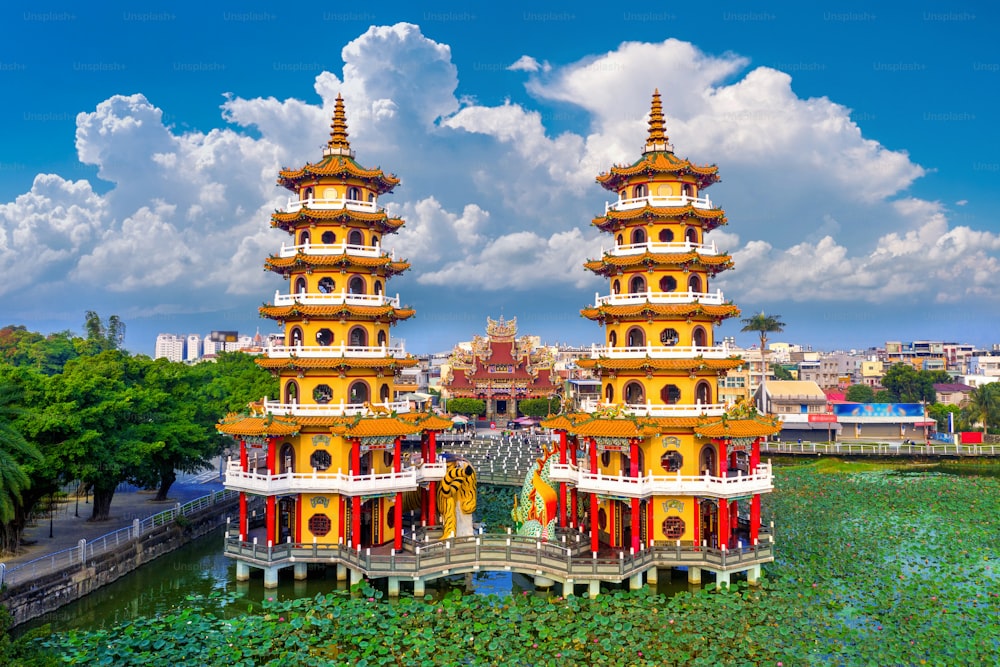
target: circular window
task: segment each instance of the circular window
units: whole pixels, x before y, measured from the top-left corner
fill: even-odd
[[[334,291],[335,285],[335,281],[329,277],[325,277],[319,280],[318,286],[320,293],[330,293]]]
[[[668,328],[661,331],[660,338],[661,344],[665,346],[675,346],[679,340],[679,334],[674,328]]]
[[[316,340],[319,345],[323,346],[327,346],[332,344],[333,340],[333,334],[331,330],[327,328],[323,328],[318,331],[316,335]]]
[[[325,384],[321,384],[313,390],[313,398],[316,403],[324,404],[328,403],[332,400],[333,394],[331,387]]]
[[[661,229],[658,237],[660,242],[668,243],[674,241],[674,234],[672,230],[666,229]]]
[[[323,232],[321,239],[323,244],[334,244],[336,241],[336,235],[331,231]]]
[[[681,469],[683,462],[683,457],[678,451],[672,451],[665,453],[661,459],[661,466],[668,472],[676,472]]]
[[[659,281],[660,291],[663,292],[671,292],[675,291],[677,287],[677,283],[676,279],[670,276],[665,276]]]
[[[332,526],[331,521],[325,514],[319,513],[321,514],[314,514],[308,521],[308,528],[312,534],[319,537],[327,535],[330,531]]]
[[[326,470],[331,466],[332,462],[331,456],[327,451],[320,450],[313,453],[310,458],[311,467],[317,470]]]
[[[678,516],[671,516],[663,520],[662,529],[663,533],[666,538],[675,540],[679,539],[684,535],[686,527],[684,520]]]
[[[661,400],[666,404],[675,404],[679,402],[681,394],[680,389],[675,385],[671,384],[663,387],[661,391]]]

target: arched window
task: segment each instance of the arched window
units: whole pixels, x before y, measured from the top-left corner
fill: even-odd
[[[288,472],[294,472],[294,449],[290,442],[286,442],[282,444],[279,453],[279,470],[278,474],[284,474]]]
[[[633,294],[642,293],[646,292],[646,282],[644,276],[634,276],[629,282],[629,292]]]
[[[658,236],[660,242],[667,243],[674,241],[674,234],[672,230],[666,229],[661,229]]]
[[[711,388],[708,382],[701,381],[697,385],[695,390],[696,402],[702,404],[710,404],[712,401]]]
[[[288,404],[298,403],[298,386],[297,382],[293,380],[289,380],[285,385],[284,402]]]
[[[350,329],[348,344],[352,347],[366,347],[368,343],[368,332],[362,327],[358,326]]]
[[[318,283],[318,288],[321,293],[332,293],[335,288],[335,281],[327,276],[320,279]]]
[[[349,397],[348,402],[352,404],[358,404],[368,402],[370,397],[368,384],[364,381],[358,380],[351,384],[349,388]]]
[[[646,184],[639,184],[633,187],[633,198],[643,198],[648,196],[648,188]]]
[[[349,286],[348,290],[349,294],[365,294],[365,286],[364,279],[358,276],[353,276],[349,281],[348,286]]]
[[[632,231],[631,238],[631,244],[642,244],[646,243],[646,235],[645,231],[641,228],[637,228]]]
[[[323,328],[316,332],[316,341],[319,346],[328,346],[333,343],[334,337],[333,332],[328,328]]]
[[[302,200],[309,200],[313,198],[314,194],[314,190],[312,186],[310,186],[303,189],[300,196]]]
[[[387,335],[385,331],[379,330],[377,336],[377,344],[379,347],[383,347],[387,346]]]
[[[291,346],[301,346],[303,338],[302,330],[297,325],[290,330],[289,335],[289,339],[288,344]]]
[[[671,276],[665,276],[660,279],[659,286],[661,292],[672,292],[676,291],[677,285],[676,279]]]
[[[310,242],[310,236],[308,231],[302,231],[299,236],[299,245],[308,245]]]
[[[687,197],[694,197],[694,190],[692,185],[686,183],[682,185],[682,194]]]
[[[688,283],[688,288],[690,292],[698,293],[702,292],[702,287],[701,278],[698,276],[690,276]]]
[[[379,238],[378,236],[373,234],[372,237],[371,242],[373,246],[378,246],[379,244]]]
[[[610,383],[608,383],[605,388],[605,402],[610,404],[614,402],[614,394],[615,394],[613,385]]]
[[[347,200],[362,200],[361,191],[358,187],[352,186],[347,189]]]
[[[388,384],[382,384],[380,390],[380,401],[383,403],[387,403],[390,399],[390,388]]]
[[[621,286],[620,282],[617,278],[613,283],[612,286],[612,290],[614,294],[619,294],[621,290]]]
[[[633,327],[628,330],[627,335],[626,347],[632,348],[635,347],[643,347],[645,344],[645,334],[642,328],[638,327]]]
[[[707,472],[711,475],[715,475],[717,470],[716,465],[716,452],[713,446],[707,445],[702,448],[699,458],[699,470],[703,472]]]
[[[374,284],[374,293],[377,295],[381,295],[383,291],[382,288],[382,282],[378,280],[376,280]]]
[[[707,346],[707,335],[705,329],[699,325],[692,331],[692,344],[697,347],[702,347]]]
[[[619,246],[623,245],[623,236],[619,233],[616,237],[616,245]]]
[[[348,244],[353,245],[364,245],[364,238],[363,234],[360,230],[351,230],[348,236]]]
[[[373,203],[374,203],[375,199],[375,197],[374,193],[369,193],[368,196],[368,202]]]
[[[640,382],[633,381],[626,384],[624,390],[624,399],[627,404],[638,404],[645,403],[644,388]]]
[[[295,282],[295,286],[294,293],[298,294],[307,292],[307,282],[305,277],[299,276]]]
[[[679,403],[681,395],[680,389],[676,385],[668,384],[661,389],[661,401],[665,404],[675,404]]]
[[[608,341],[609,347],[615,347],[617,343],[617,333],[614,331],[610,331],[608,335]]]
[[[694,244],[698,244],[698,236],[697,231],[693,228],[687,228],[685,234],[685,238],[687,242]]]
[[[336,243],[336,236],[334,232],[330,231],[326,231],[322,233],[321,239],[323,244],[332,244]]]

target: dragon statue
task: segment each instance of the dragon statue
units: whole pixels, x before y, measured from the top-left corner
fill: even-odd
[[[536,464],[527,473],[519,496],[515,496],[514,506],[511,513],[515,526],[516,534],[535,537],[544,541],[555,537],[556,517],[558,505],[557,493],[552,484],[550,474],[552,464],[558,461],[556,455],[557,449],[554,443],[550,448],[544,451],[541,458],[536,459]]]
[[[467,460],[459,458],[447,460],[446,473],[439,486],[437,497],[438,509],[443,527],[442,540],[473,535],[472,516],[477,504],[477,479],[475,470]]]

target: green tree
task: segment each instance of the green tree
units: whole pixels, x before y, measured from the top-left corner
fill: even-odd
[[[561,397],[557,396],[553,396],[548,398],[524,399],[518,402],[518,408],[520,412],[529,417],[545,417],[551,414],[556,414],[560,411]]]
[[[759,336],[762,360],[762,368],[768,368],[766,359],[768,334],[783,331],[785,324],[780,320],[780,316],[768,315],[762,310],[759,314],[741,320],[743,324],[741,331],[746,332],[756,332]],[[763,405],[766,388],[766,380],[767,372],[762,373],[761,392],[762,412],[767,412]]]
[[[778,364],[771,364],[771,369],[776,379],[781,380],[794,380],[792,373],[786,368],[782,365]]]
[[[484,401],[480,399],[468,398],[452,398],[448,400],[447,406],[448,412],[471,416],[480,416],[485,414],[486,407]]]
[[[96,311],[87,311],[85,315],[85,325],[86,338],[83,348],[85,354],[97,354],[104,351],[122,349],[126,327],[125,323],[116,315],[111,315],[105,323]]]
[[[1000,382],[994,382],[973,388],[961,406],[961,413],[969,426],[981,425],[986,432],[990,432],[990,429],[1000,425]]]
[[[24,503],[24,492],[31,486],[30,465],[43,463],[43,456],[36,446],[26,440],[23,435],[15,426],[14,421],[21,409],[21,397],[19,389],[15,384],[5,380],[0,380],[0,524],[7,526],[14,522]],[[16,540],[13,545],[5,544],[6,549],[17,545]],[[11,532],[5,529],[4,536]]]
[[[891,392],[885,389],[881,389],[875,393],[872,403],[891,403],[896,402],[896,400]]]
[[[927,411],[929,417],[934,419],[937,423],[937,430],[940,432],[948,432],[949,420],[949,414],[954,414],[956,426],[960,423],[961,409],[958,405],[948,405],[936,403],[928,407]]]
[[[870,403],[874,402],[875,396],[874,390],[869,385],[852,385],[847,390],[845,394],[845,400],[852,402],[863,403]]]
[[[933,388],[935,374],[925,371],[918,371],[910,365],[905,363],[895,363],[887,370],[881,381],[882,386],[891,393],[893,400],[890,402],[913,403],[936,403],[936,395]]]
[[[199,363],[192,367],[203,386],[202,394],[204,399],[210,406],[216,420],[231,412],[244,410],[250,402],[259,400],[264,397],[276,398],[279,394],[279,380],[269,372],[259,367],[252,356],[243,352],[219,352],[215,363],[207,362]]]

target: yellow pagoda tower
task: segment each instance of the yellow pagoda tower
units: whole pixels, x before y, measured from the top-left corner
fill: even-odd
[[[384,236],[397,232],[404,220],[389,217],[377,200],[400,183],[396,176],[358,165],[349,144],[343,99],[338,95],[328,143],[320,160],[298,169],[281,169],[277,183],[293,193],[285,208],[272,214],[271,226],[289,233],[291,241],[265,260],[265,268],[281,276],[287,283],[259,313],[284,327],[284,344],[268,346],[256,363],[278,376],[281,396],[251,404],[247,413],[226,416],[217,429],[239,441],[239,459],[228,463],[225,486],[240,492],[239,526],[227,536],[226,554],[237,559],[237,579],[248,579],[250,566],[265,570],[265,587],[277,586],[278,570],[294,565],[295,578],[305,578],[307,562],[337,562],[339,577],[360,580],[363,571],[351,567],[352,554],[394,553],[402,548],[403,507],[418,509],[424,524],[436,524],[436,485],[445,475],[445,465],[435,461],[435,432],[450,427],[452,422],[434,415],[410,412],[408,402],[397,400],[394,384],[397,372],[418,362],[390,337],[390,327],[415,313],[387,292],[387,282],[410,266],[382,247]],[[421,457],[404,460],[401,444],[403,437],[420,435]],[[259,514],[247,507],[263,504],[263,525],[258,526]]]
[[[559,482],[560,522],[589,532],[593,554],[651,552],[648,580],[655,579],[656,563],[671,567],[689,562],[689,581],[700,582],[702,568],[716,572],[716,581],[728,583],[731,572],[746,571],[753,582],[766,558],[743,554],[760,540],[760,499],[773,488],[770,466],[759,462],[759,440],[780,430],[774,419],[757,414],[753,406],[718,402],[719,376],[745,363],[724,344],[716,344],[714,327],[740,311],[710,284],[717,274],[732,267],[732,259],[705,238],[708,232],[726,223],[725,212],[711,201],[704,190],[719,180],[717,166],[699,166],[675,155],[667,137],[659,91],[653,93],[647,141],[640,158],[629,166],[615,166],[596,180],[617,196],[592,223],[613,237],[612,247],[584,267],[609,280],[609,291],[580,313],[605,327],[605,344],[594,347],[590,358],[578,361],[601,381],[601,402],[582,405],[582,412],[561,415],[542,423],[561,432],[560,464],[553,467],[552,480]],[[573,453],[583,453],[577,466]]]

